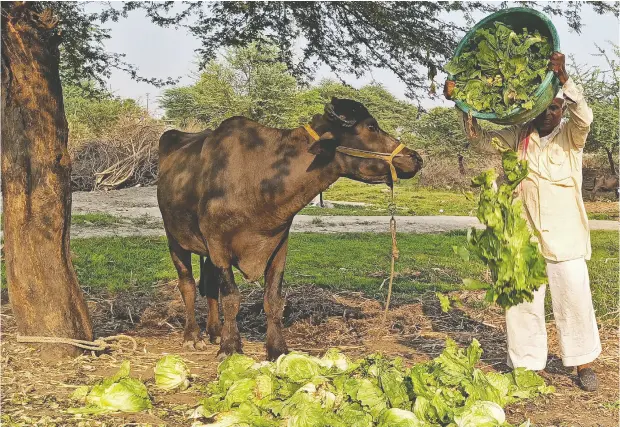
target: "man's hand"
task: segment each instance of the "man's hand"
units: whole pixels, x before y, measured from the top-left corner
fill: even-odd
[[[455,81],[450,80],[446,80],[445,84],[444,85],[444,91],[443,91],[445,99],[451,100],[452,95],[455,87]]]
[[[565,64],[565,56],[559,52],[555,52],[550,56],[550,60],[548,65],[548,69],[553,72],[559,80],[563,86],[569,77],[566,71]]]

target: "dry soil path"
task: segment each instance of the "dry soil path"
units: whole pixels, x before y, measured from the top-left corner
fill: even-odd
[[[123,218],[122,222],[103,227],[92,225],[72,225],[71,236],[75,238],[82,238],[112,236],[163,236],[164,232],[157,203],[155,186],[150,187],[137,187],[112,191],[78,192],[73,193],[72,214],[103,213]],[[389,232],[389,217],[383,216],[317,216],[297,215],[294,220],[291,232],[313,232],[332,233],[355,232]],[[397,232],[414,233],[435,233],[467,229],[473,226],[482,227],[475,217],[459,216],[399,216],[397,220]],[[619,230],[619,223],[615,221],[590,220],[591,230]]]

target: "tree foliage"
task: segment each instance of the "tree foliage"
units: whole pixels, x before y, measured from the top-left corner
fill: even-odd
[[[381,85],[374,83],[357,89],[332,80],[322,80],[317,86],[307,87],[299,85],[293,75],[279,59],[278,49],[273,46],[262,46],[253,44],[247,47],[228,49],[221,60],[211,60],[199,75],[193,85],[169,89],[164,92],[160,102],[166,113],[166,117],[183,124],[194,119],[206,127],[216,127],[222,120],[235,115],[243,115],[270,126],[289,128],[296,127],[311,121],[312,116],[323,112],[324,106],[333,96],[352,99],[362,102],[375,116],[384,129],[395,136],[404,137],[411,134],[418,111],[410,102],[399,100]]]
[[[337,76],[348,73],[359,77],[375,67],[389,69],[405,83],[412,98],[427,90],[436,70],[450,57],[456,44],[466,29],[453,23],[455,17],[464,15],[469,24],[473,24],[471,14],[478,11],[489,13],[508,5],[507,3],[469,2],[297,2],[252,2],[246,1],[224,2],[151,2],[129,1],[121,4],[103,3],[99,12],[88,12],[82,2],[34,2],[34,9],[52,8],[59,18],[62,32],[62,76],[64,82],[78,83],[85,79],[103,82],[114,68],[126,71],[135,79],[159,85],[174,83],[172,79],[155,79],[142,76],[135,67],[126,61],[123,54],[107,52],[102,44],[111,34],[102,25],[109,21],[118,21],[134,11],[141,11],[155,24],[161,26],[175,26],[192,34],[201,41],[200,54],[203,66],[214,59],[222,48],[248,45],[260,39],[266,39],[278,47],[279,58],[299,82],[309,82],[318,65],[326,63]],[[580,14],[585,4],[597,13],[618,15],[620,7],[615,2],[595,2],[569,1],[559,6],[553,3],[521,2],[527,6],[539,9],[551,15],[564,17],[575,31],[580,31],[582,26]]]
[[[117,97],[109,93],[96,88],[95,82],[84,82],[79,86],[64,84],[63,91],[65,113],[69,127],[69,133],[70,141],[82,140],[88,138],[98,137],[111,128],[122,116],[140,116],[145,115],[145,111],[138,104],[135,100]]]
[[[575,81],[583,86],[585,97],[593,112],[594,117],[588,137],[585,149],[591,152],[602,150],[606,152],[612,173],[616,173],[616,169],[614,158],[618,151],[619,145],[619,121],[620,111],[619,104],[620,82],[620,49],[618,45],[611,44],[611,53],[596,45],[598,51],[596,55],[604,58],[607,65],[606,67],[586,67],[575,62],[575,58],[571,58],[571,76]]]
[[[454,108],[436,107],[423,114],[415,124],[415,133],[417,145],[423,148],[426,153],[438,156],[454,154],[455,152],[465,148],[467,141],[459,124],[460,119],[458,111]]]

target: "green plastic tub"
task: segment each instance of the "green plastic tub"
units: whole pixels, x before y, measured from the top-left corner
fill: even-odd
[[[535,10],[527,8],[509,8],[497,12],[488,16],[479,22],[466,34],[457,47],[454,56],[458,56],[468,43],[478,29],[492,26],[494,22],[499,21],[511,26],[516,30],[526,28],[531,31],[537,29],[541,34],[551,40],[553,47],[553,51],[560,51],[559,37],[553,24],[546,15]],[[493,113],[478,112],[461,101],[455,101],[458,108],[476,118],[490,121],[497,124],[510,125],[525,123],[533,119],[546,109],[559,91],[560,82],[550,70],[543,81],[534,94],[534,106],[530,111],[522,108],[516,108],[508,114],[500,119]],[[448,75],[448,79],[453,79],[453,75]]]

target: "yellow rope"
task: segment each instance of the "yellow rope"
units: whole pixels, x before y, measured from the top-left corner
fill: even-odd
[[[132,345],[131,351],[135,352],[137,348],[137,343],[134,338],[126,335],[116,335],[102,338],[92,341],[74,339],[70,338],[59,337],[27,336],[17,335],[17,342],[22,343],[35,343],[64,344],[71,345],[85,350],[94,351],[103,351],[110,348],[122,349],[122,347],[119,343],[114,344],[110,341],[119,341],[123,340],[130,341]]]
[[[399,251],[397,247],[396,234],[396,222],[394,217],[396,210],[394,199],[394,183],[392,183],[391,194],[391,202],[389,206],[389,210],[391,214],[390,227],[392,242],[391,264],[389,284],[388,287],[388,293],[386,301],[383,319],[385,321],[387,318],[387,314],[389,309],[391,298],[393,281],[395,272],[395,262],[399,257]]]
[[[363,158],[380,159],[386,161],[389,165],[392,178],[391,193],[391,201],[388,208],[391,215],[390,224],[390,228],[392,240],[392,250],[390,276],[387,296],[384,314],[384,322],[387,317],[391,298],[393,282],[395,271],[395,262],[399,257],[399,251],[397,247],[396,234],[396,222],[394,217],[396,210],[394,199],[394,186],[398,178],[393,162],[394,158],[398,156],[402,156],[400,152],[405,148],[405,144],[401,144],[391,153],[383,153],[373,152],[346,147],[337,147],[337,151],[349,155],[356,157]],[[314,131],[310,125],[303,126],[313,139],[319,140],[319,135]]]

